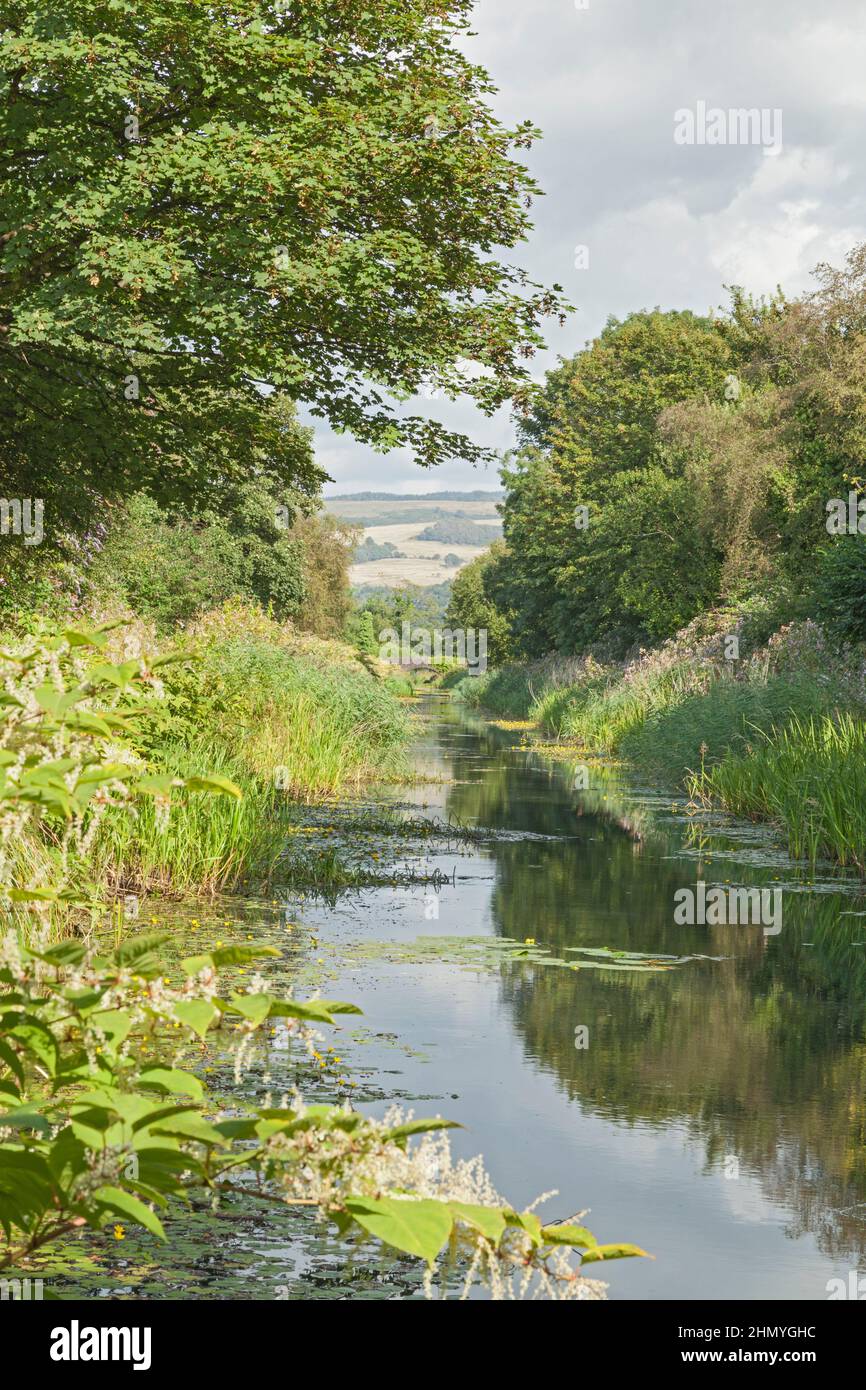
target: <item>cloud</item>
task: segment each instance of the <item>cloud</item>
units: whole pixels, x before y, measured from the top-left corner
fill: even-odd
[[[535,363],[539,371],[580,349],[610,316],[657,305],[706,311],[725,302],[724,284],[737,282],[756,294],[771,292],[779,282],[790,295],[807,288],[811,270],[818,261],[840,262],[851,246],[866,238],[866,155],[862,140],[866,39],[861,0],[827,0],[818,13],[812,0],[731,0],[714,7],[701,0],[665,0],[664,7],[641,0],[590,0],[586,10],[567,0],[479,0],[466,51],[489,70],[499,89],[492,102],[508,124],[530,117],[545,133],[526,158],[546,195],[534,205],[535,230],[526,244],[507,258],[521,262],[535,281],[561,283],[579,310],[563,329],[548,330],[549,352]],[[403,455],[376,456],[347,440],[318,433],[323,460],[336,479],[335,489],[381,487],[411,491],[496,485],[496,477],[458,465],[422,473]],[[783,149],[774,160],[754,146],[678,146],[673,140],[674,112],[702,100],[713,106],[782,109]],[[488,421],[469,405],[437,403],[439,417],[500,451],[514,443],[507,411]],[[575,245],[590,247],[590,269],[575,268]]]

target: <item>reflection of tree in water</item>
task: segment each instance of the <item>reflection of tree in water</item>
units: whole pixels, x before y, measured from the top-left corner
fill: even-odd
[[[757,1176],[767,1196],[792,1212],[791,1234],[809,1231],[832,1257],[866,1252],[866,1180],[866,947],[851,944],[866,937],[866,919],[840,915],[853,905],[844,894],[785,893],[782,933],[765,938],[760,927],[684,927],[673,924],[674,891],[694,881],[695,863],[645,854],[623,825],[621,804],[574,815],[574,799],[554,770],[549,782],[520,766],[520,756],[510,752],[480,785],[453,787],[448,806],[463,819],[578,837],[569,841],[492,843],[488,851],[498,867],[491,912],[498,933],[515,939],[530,937],[560,956],[568,946],[607,946],[627,951],[724,956],[723,961],[694,961],[662,974],[571,971],[516,962],[502,964],[502,993],[529,1054],[557,1078],[571,1100],[621,1125],[680,1123],[704,1148],[710,1167],[735,1154],[742,1174]],[[708,881],[744,880],[741,866],[707,868]],[[579,1023],[590,1027],[590,1048],[576,1051],[573,1030]],[[754,869],[745,881],[769,886],[769,872]]]

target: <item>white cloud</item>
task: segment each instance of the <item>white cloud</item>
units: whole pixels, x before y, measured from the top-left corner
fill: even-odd
[[[546,195],[534,206],[535,229],[527,245],[508,255],[540,282],[560,282],[580,310],[563,330],[548,330],[549,354],[536,368],[552,365],[557,354],[571,355],[600,330],[608,316],[657,305],[706,311],[725,302],[724,283],[737,282],[756,294],[771,292],[778,282],[791,295],[808,287],[810,271],[818,261],[840,262],[853,244],[866,238],[866,153],[862,141],[866,39],[861,0],[826,0],[818,14],[812,0],[728,0],[722,7],[695,0],[665,0],[663,7],[640,0],[590,0],[586,11],[567,0],[479,0],[467,51],[490,71],[500,90],[493,101],[498,114],[509,123],[530,117],[545,134],[527,158]],[[782,108],[784,151],[773,160],[754,147],[678,147],[673,140],[673,112],[700,99],[719,106]],[[458,466],[423,472],[398,455],[376,456],[347,440],[323,437],[327,465],[341,488],[385,487],[409,491],[497,485],[496,475]],[[508,448],[514,437],[505,411],[489,422],[469,405],[437,402],[436,415],[493,448]],[[590,247],[590,271],[574,269],[575,244]]]

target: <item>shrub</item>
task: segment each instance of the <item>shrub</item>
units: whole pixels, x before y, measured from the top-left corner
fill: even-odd
[[[822,551],[814,591],[815,615],[841,640],[849,642],[866,642],[866,536],[841,536]]]

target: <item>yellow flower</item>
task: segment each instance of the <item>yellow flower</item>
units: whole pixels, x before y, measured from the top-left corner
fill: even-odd
[[[114,1238],[119,1241],[125,1238],[125,1231],[123,1226],[119,1224],[116,1224],[113,1229]]]
[[[524,944],[531,945],[536,945],[536,938],[525,938]]]

